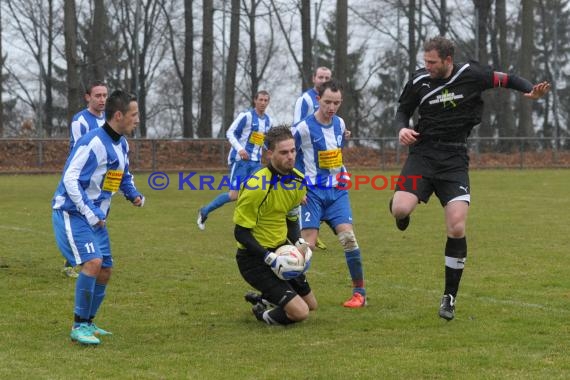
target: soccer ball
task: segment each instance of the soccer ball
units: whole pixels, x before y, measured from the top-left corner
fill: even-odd
[[[280,247],[274,252],[279,256],[287,255],[289,258],[292,266],[298,266],[303,267],[305,264],[305,259],[303,254],[298,250],[296,246],[292,245],[284,245]]]
[[[278,256],[286,256],[286,261],[280,261],[277,267],[273,268],[274,273],[282,280],[289,280],[296,277],[300,275],[305,265],[305,258],[303,254],[298,250],[296,246],[292,245],[285,245],[278,248],[274,253]]]

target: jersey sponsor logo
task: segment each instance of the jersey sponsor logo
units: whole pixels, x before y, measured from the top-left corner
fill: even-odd
[[[455,108],[457,105],[455,101],[455,100],[462,99],[464,98],[463,94],[456,94],[452,92],[449,92],[448,89],[444,89],[441,94],[436,96],[435,99],[430,100],[429,103],[431,105],[442,103],[444,108],[448,107],[448,105],[451,107]]]
[[[105,176],[105,178],[103,182],[102,190],[112,192],[117,192],[119,189],[123,174],[123,170],[108,170]]]
[[[324,169],[330,169],[339,168],[343,166],[342,156],[342,152],[340,148],[330,150],[322,151],[318,151],[318,162],[319,168]]]
[[[265,136],[262,132],[254,131],[250,134],[249,142],[255,145],[262,146],[263,146],[264,142]]]

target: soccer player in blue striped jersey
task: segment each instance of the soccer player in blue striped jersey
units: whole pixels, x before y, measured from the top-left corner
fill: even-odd
[[[264,145],[265,135],[272,125],[270,116],[265,113],[270,101],[270,96],[268,92],[264,90],[259,90],[253,99],[254,107],[246,111],[240,113],[226,132],[226,136],[232,146],[228,158],[228,164],[230,167],[230,182],[229,191],[219,195],[207,205],[198,210],[197,224],[200,230],[204,230],[206,220],[211,212],[217,209],[225,204],[236,200],[241,186],[251,175],[262,167],[261,162]]]
[[[96,326],[93,321],[105,296],[107,284],[111,276],[112,260],[109,237],[106,222],[109,212],[112,195],[120,190],[133,205],[140,207],[144,205],[144,197],[137,190],[133,181],[133,177],[129,171],[128,144],[124,135],[130,135],[139,122],[138,104],[134,96],[120,90],[112,93],[107,100],[105,109],[106,122],[103,126],[88,133],[79,139],[68,158],[60,181],[52,201],[52,219],[56,242],[63,256],[73,265],[80,265],[82,269],[77,279],[75,291],[74,323],[71,332],[71,340],[91,345],[100,343],[99,336],[112,334]]]
[[[316,69],[313,75],[312,79],[314,87],[304,92],[297,100],[295,104],[292,133],[296,132],[295,131],[293,126],[308,116],[313,114],[319,108],[318,95],[318,87],[332,78],[332,72],[328,67],[321,66]],[[328,246],[318,238],[316,243],[316,247],[325,250]]]
[[[332,74],[331,70],[326,67],[318,67],[313,75],[312,79],[314,87],[304,92],[297,100],[295,104],[293,122],[293,126],[315,112],[319,108],[318,95],[318,90],[319,86],[326,82],[331,80]]]
[[[106,100],[108,96],[108,92],[106,84],[101,81],[94,81],[86,88],[85,99],[87,103],[87,107],[73,116],[70,127],[70,153],[77,141],[77,140],[88,132],[102,126],[105,122],[105,112],[104,114]]]
[[[104,112],[106,100],[108,96],[108,90],[106,84],[101,81],[94,81],[87,86],[84,97],[87,103],[87,107],[73,116],[70,126],[70,147],[69,151],[71,152],[77,141],[88,132],[101,126],[105,123],[105,114]],[[75,268],[66,259],[62,271],[62,273],[71,278],[77,278],[78,274]]]
[[[346,127],[343,119],[336,115],[342,101],[342,95],[340,85],[333,80],[324,83],[319,88],[319,108],[314,114],[295,125],[295,143],[297,151],[296,168],[305,174],[308,192],[306,204],[302,204],[300,221],[302,236],[313,249],[317,240],[321,221],[326,222],[335,232],[344,250],[347,264],[351,276],[353,287],[353,296],[342,305],[346,307],[355,308],[366,306],[366,295],[360,249],[353,230],[352,214],[348,192],[339,185],[338,176],[346,171],[342,158],[342,150],[346,137],[345,133]]]

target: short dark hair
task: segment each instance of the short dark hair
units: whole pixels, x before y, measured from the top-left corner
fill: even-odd
[[[90,82],[86,88],[85,94],[91,94],[92,89],[97,86],[102,86],[107,87],[106,83],[100,80],[95,80],[91,82]]]
[[[284,124],[281,124],[271,128],[267,133],[265,137],[266,144],[268,149],[271,150],[275,149],[277,143],[289,139],[293,139],[293,135],[289,126]]]
[[[453,60],[455,51],[455,47],[454,43],[450,40],[442,36],[436,36],[426,41],[424,45],[424,52],[436,50],[439,56],[442,60],[450,56]]]
[[[336,92],[341,91],[342,93],[342,86],[341,84],[338,80],[332,79],[322,84],[318,87],[318,93],[319,97],[322,97],[326,89],[330,89],[332,92]]]
[[[106,101],[105,108],[105,116],[107,121],[112,119],[115,113],[119,111],[125,114],[128,110],[131,102],[138,100],[135,95],[122,90],[114,90],[108,97]]]
[[[269,97],[270,97],[270,95],[268,91],[264,90],[261,90],[257,92],[254,97],[255,101],[259,96],[260,95],[265,95]]]

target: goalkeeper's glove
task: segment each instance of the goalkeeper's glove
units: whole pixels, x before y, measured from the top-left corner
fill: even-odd
[[[295,244],[295,245],[301,254],[303,254],[305,261],[304,270],[303,268],[303,273],[307,272],[311,265],[312,251],[309,246],[309,245],[303,238],[299,238]]]
[[[267,251],[264,258],[265,263],[270,266],[273,272],[281,279],[285,280],[289,280],[294,278],[302,274],[305,267],[296,265],[295,259],[288,256],[279,256],[273,252]]]

